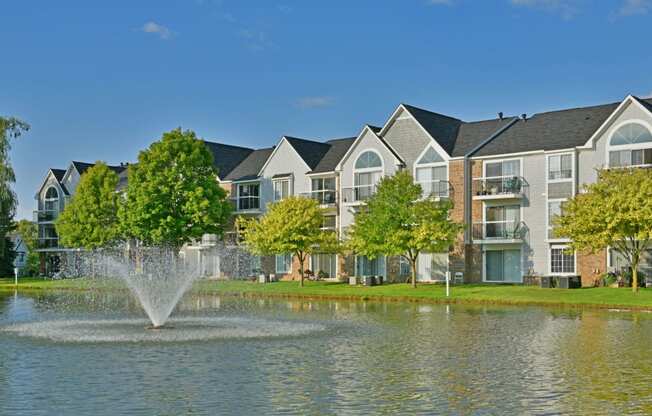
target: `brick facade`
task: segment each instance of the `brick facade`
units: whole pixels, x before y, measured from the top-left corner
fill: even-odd
[[[576,257],[577,263],[577,271],[581,278],[583,287],[593,287],[598,279],[607,269],[607,251],[606,249],[596,253],[577,253]]]

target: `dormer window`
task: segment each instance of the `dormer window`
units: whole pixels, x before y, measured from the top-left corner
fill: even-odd
[[[637,122],[630,122],[618,128],[612,135],[609,143],[608,156],[608,161],[609,167],[633,167],[652,166],[652,134],[646,126]]]

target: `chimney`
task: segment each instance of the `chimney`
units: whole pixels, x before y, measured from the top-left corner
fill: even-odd
[[[527,120],[527,114],[525,113],[524,112],[521,116],[522,120],[525,121]]]
[[[503,120],[503,112],[499,112],[498,114],[498,118],[501,120]]]

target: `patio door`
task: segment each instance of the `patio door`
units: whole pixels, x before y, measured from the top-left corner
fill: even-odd
[[[417,280],[426,282],[433,281],[444,281],[446,277],[446,273],[448,269],[448,253],[420,253],[417,262]]]
[[[519,283],[522,281],[521,262],[521,251],[518,249],[508,249],[506,250],[487,250],[485,253],[485,281],[492,282],[504,282]]]

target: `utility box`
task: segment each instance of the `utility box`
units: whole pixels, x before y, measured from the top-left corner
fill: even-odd
[[[558,288],[563,289],[570,289],[581,288],[581,280],[580,276],[559,276],[558,279]]]

